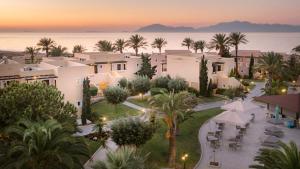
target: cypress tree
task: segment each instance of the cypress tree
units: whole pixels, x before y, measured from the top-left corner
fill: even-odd
[[[208,78],[207,70],[208,71],[207,65],[207,61],[204,57],[204,55],[201,60],[200,67],[200,73],[199,80],[200,84],[199,82],[200,95],[205,96],[206,96],[207,92]]]
[[[86,77],[83,81],[83,94],[82,109],[82,113],[81,117],[82,123],[84,126],[87,122],[86,123],[87,119],[91,117],[91,106],[90,108],[91,99],[90,90],[89,92],[90,84],[89,86],[90,80],[87,78]]]
[[[142,76],[146,76],[150,79],[152,79],[152,78],[156,73],[156,67],[158,66],[153,66],[152,68],[150,61],[151,61],[151,57],[150,59],[149,55],[146,55],[142,54],[142,65],[139,71],[136,72],[137,75]]]
[[[254,62],[254,58],[252,54],[251,56],[249,66],[249,79],[252,79],[253,77],[253,70]]]

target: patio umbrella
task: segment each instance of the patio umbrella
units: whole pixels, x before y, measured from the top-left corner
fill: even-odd
[[[235,111],[226,111],[222,113],[213,118],[214,121],[218,122],[225,123],[233,125],[237,125],[241,126],[246,124],[248,121],[248,119],[240,113]]]
[[[278,105],[276,105],[275,110],[275,119],[277,123],[279,119],[279,117],[280,109]]]

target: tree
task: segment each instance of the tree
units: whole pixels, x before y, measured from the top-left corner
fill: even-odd
[[[51,56],[67,56],[68,55],[67,50],[67,48],[65,47],[60,46],[62,45],[57,45],[59,46],[55,46],[51,48],[51,53],[50,51]]]
[[[212,79],[210,79],[209,83],[207,88],[206,97],[211,97],[213,94],[213,88]]]
[[[213,38],[210,43],[210,48],[216,48],[214,49],[219,50],[219,55],[222,57],[226,57],[225,54],[227,49],[229,48],[230,44],[230,38],[225,35],[227,34],[215,34]]]
[[[230,39],[230,44],[234,46],[235,48],[235,55],[236,53],[235,59],[236,67],[235,65],[236,73],[236,77],[240,76],[239,75],[238,66],[238,48],[240,44],[245,44],[249,41],[246,39],[246,35],[240,32],[232,32],[229,37]]]
[[[118,85],[122,88],[126,89],[128,86],[128,80],[126,78],[122,78],[118,81]]]
[[[169,76],[160,76],[153,80],[152,85],[153,83],[153,87],[158,88],[163,88],[168,89],[168,84],[171,79]]]
[[[46,52],[46,57],[50,56],[49,55],[49,51],[55,46],[55,40],[54,42],[51,38],[47,38],[45,37],[41,39],[40,40],[37,44],[38,47],[39,45],[42,49],[42,50]]]
[[[205,46],[205,41],[197,41],[195,42],[194,42],[192,46],[196,54],[198,50],[202,51],[200,52],[203,53]]]
[[[132,82],[133,91],[136,93],[139,93],[143,95],[149,91],[151,86],[149,78],[146,76],[137,76]]]
[[[72,50],[73,55],[76,53],[82,53],[87,50],[86,49],[86,48],[81,45],[75,45],[73,48],[73,52]]]
[[[89,91],[90,95],[93,96],[97,96],[98,92],[98,88],[95,86],[90,86]]]
[[[259,154],[260,155],[255,156],[254,161],[258,163],[259,164],[250,165],[249,168],[260,169],[299,169],[300,167],[300,152],[297,146],[294,142],[290,142],[289,144],[286,144],[282,142],[279,143],[280,149],[274,149],[264,148],[260,149]]]
[[[72,124],[75,128],[76,122],[76,114],[77,110],[73,105],[68,102],[64,102],[64,96],[53,86],[49,86],[43,83],[39,82],[32,83],[13,83],[6,87],[0,90],[0,103],[6,103],[4,104],[0,104],[0,130],[16,122],[22,118],[26,118],[32,121],[52,119],[55,119],[64,124],[65,123]]]
[[[82,124],[85,125],[86,125],[86,120],[91,118],[91,98],[90,87],[90,83],[89,85],[90,81],[89,78],[85,78],[83,81],[83,95],[82,108],[82,112],[81,116]]]
[[[265,86],[266,90],[270,90],[267,88],[270,88],[273,80],[280,79],[281,76],[282,78],[284,63],[283,65],[282,55],[273,52],[269,52],[267,53],[262,55],[259,59],[256,66],[256,70],[258,70],[262,72],[265,72],[267,75],[268,80]]]
[[[51,119],[44,121],[33,122],[26,120],[22,120],[15,125],[9,127],[6,131],[12,141],[10,146],[7,152],[2,156],[0,156],[0,168],[16,168],[45,169],[49,169],[62,168],[67,169],[84,168],[80,161],[83,159],[85,160],[89,159],[89,150],[86,144],[81,138],[72,136],[72,133],[55,120]]]
[[[205,96],[207,95],[207,91],[208,79],[208,75],[207,71],[208,71],[207,65],[207,61],[204,56],[203,56],[200,63],[200,69],[199,84],[200,95]]]
[[[252,54],[251,56],[249,66],[249,79],[253,79],[253,72],[254,62],[254,58]]]
[[[142,54],[142,64],[140,68],[141,69],[136,72],[136,75],[142,76],[146,76],[150,79],[152,79],[152,78],[156,73],[156,67],[158,66],[151,66],[151,59],[149,55],[146,55]]]
[[[132,35],[128,41],[128,45],[135,50],[135,55],[138,56],[138,52],[139,48],[143,48],[148,45],[147,44],[147,43],[145,38],[140,35],[136,34],[134,35]]]
[[[94,169],[146,169],[145,164],[148,158],[149,154],[143,155],[140,151],[133,147],[128,146],[124,146],[122,147],[121,147],[115,151],[109,151],[107,154],[107,159],[104,163],[104,161],[96,161],[95,165],[91,167]]]
[[[104,96],[108,103],[113,104],[115,108],[115,112],[117,113],[117,105],[123,102],[127,99],[128,95],[128,92],[124,89],[117,86],[113,87],[110,87],[104,90]]]
[[[141,119],[124,119],[126,120],[122,120],[115,123],[111,126],[112,133],[111,134],[112,139],[116,144],[120,146],[129,145],[133,145],[137,147],[138,147],[144,144],[149,140],[151,139],[155,131],[155,130],[149,122],[145,122],[140,120]]]
[[[26,47],[25,52],[26,53],[30,55],[32,65],[34,62],[35,64],[35,58],[38,53],[40,49],[41,48],[37,48],[33,46],[34,47]]]
[[[160,54],[161,54],[161,49],[165,46],[167,45],[167,41],[165,39],[161,38],[155,38],[155,39],[152,44],[153,49],[154,48],[157,48],[158,49]]]
[[[96,43],[96,49],[97,47],[98,51],[103,52],[111,52],[115,50],[115,48],[113,44],[109,41],[105,40],[101,40]]]
[[[174,91],[175,93],[179,93],[178,92],[186,90],[188,87],[188,85],[186,81],[185,80],[185,79],[178,77],[174,78],[176,79],[171,79],[168,83],[168,87],[169,91]]]
[[[125,47],[129,46],[128,45],[128,43],[123,39],[117,39],[114,44],[114,45],[115,50],[119,51],[122,55],[123,51],[125,48]]]
[[[300,53],[300,45],[296,46],[294,49],[293,47],[293,51],[298,52]]]
[[[193,43],[193,40],[190,38],[185,38],[182,43],[182,46],[186,46],[188,49],[189,50]]]
[[[295,55],[291,55],[287,61],[284,63],[287,65],[286,70],[284,70],[286,76],[284,76],[284,80],[288,80],[290,81],[297,80],[297,79],[300,74],[300,61],[299,56]]]
[[[169,141],[169,148],[168,163],[169,167],[175,168],[176,164],[176,137],[179,118],[183,116],[186,111],[191,108],[190,104],[192,100],[190,98],[191,95],[187,92],[186,91],[178,93],[172,92],[168,93],[164,93],[153,96],[150,100],[150,105],[154,107],[158,112],[163,112],[164,120],[168,130],[167,129],[166,136]]]

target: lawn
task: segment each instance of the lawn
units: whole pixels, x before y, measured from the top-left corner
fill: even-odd
[[[112,120],[124,117],[133,116],[135,116],[141,113],[143,113],[142,112],[131,108],[125,105],[121,104],[120,103],[117,107],[117,112],[115,112],[115,108],[114,105],[108,103],[104,100],[101,101],[96,103],[91,106],[92,112],[94,112],[98,115],[100,115],[107,118],[107,120]]]
[[[149,104],[148,100],[150,96],[144,96],[142,100],[142,98],[131,98],[126,101],[128,101],[132,103],[142,107],[149,108],[151,107]]]
[[[207,110],[194,113],[193,118],[189,119],[180,125],[180,134],[177,138],[177,158],[178,166],[182,165],[180,158],[183,154],[188,153],[189,155],[187,163],[187,169],[192,169],[196,164],[199,161],[201,152],[199,143],[198,138],[198,133],[201,126],[205,121],[214,116],[222,112],[223,110],[216,108]],[[168,147],[168,141],[165,137],[166,127],[164,123],[160,120],[160,126],[158,130],[151,140],[140,148],[145,152],[150,152],[149,160],[149,164],[151,164],[153,168],[167,167]]]
[[[219,101],[226,100],[224,98],[216,96],[208,97],[204,97],[200,96],[199,99],[199,103],[203,103],[201,104],[206,103],[207,103]]]

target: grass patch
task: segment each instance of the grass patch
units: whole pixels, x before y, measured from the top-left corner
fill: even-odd
[[[192,118],[189,119],[180,125],[180,134],[177,138],[177,160],[179,168],[182,164],[180,158],[184,153],[188,153],[189,157],[187,163],[187,169],[192,169],[196,164],[199,161],[201,152],[199,143],[198,138],[198,133],[201,126],[205,121],[214,116],[224,111],[218,108],[217,108],[213,108],[215,109],[211,109],[194,113]],[[149,163],[153,168],[167,167],[168,149],[168,141],[165,137],[165,133],[167,129],[162,119],[160,122],[160,126],[155,134],[152,139],[140,148],[145,152],[150,152]]]
[[[203,103],[201,104],[206,103],[215,102],[225,100],[224,98],[216,96],[208,97],[204,97],[200,96],[199,99],[199,103]]]
[[[148,100],[150,96],[144,96],[142,100],[142,98],[131,98],[127,100],[129,102],[142,107],[149,108],[151,107],[149,104]]]
[[[100,115],[106,117],[108,121],[109,120],[112,120],[121,118],[131,116],[135,116],[141,113],[142,112],[135,109],[134,109],[122,104],[119,104],[117,107],[117,112],[115,112],[115,108],[114,105],[108,103],[104,100],[101,101],[96,103],[91,106],[92,112],[96,113],[96,115]]]

